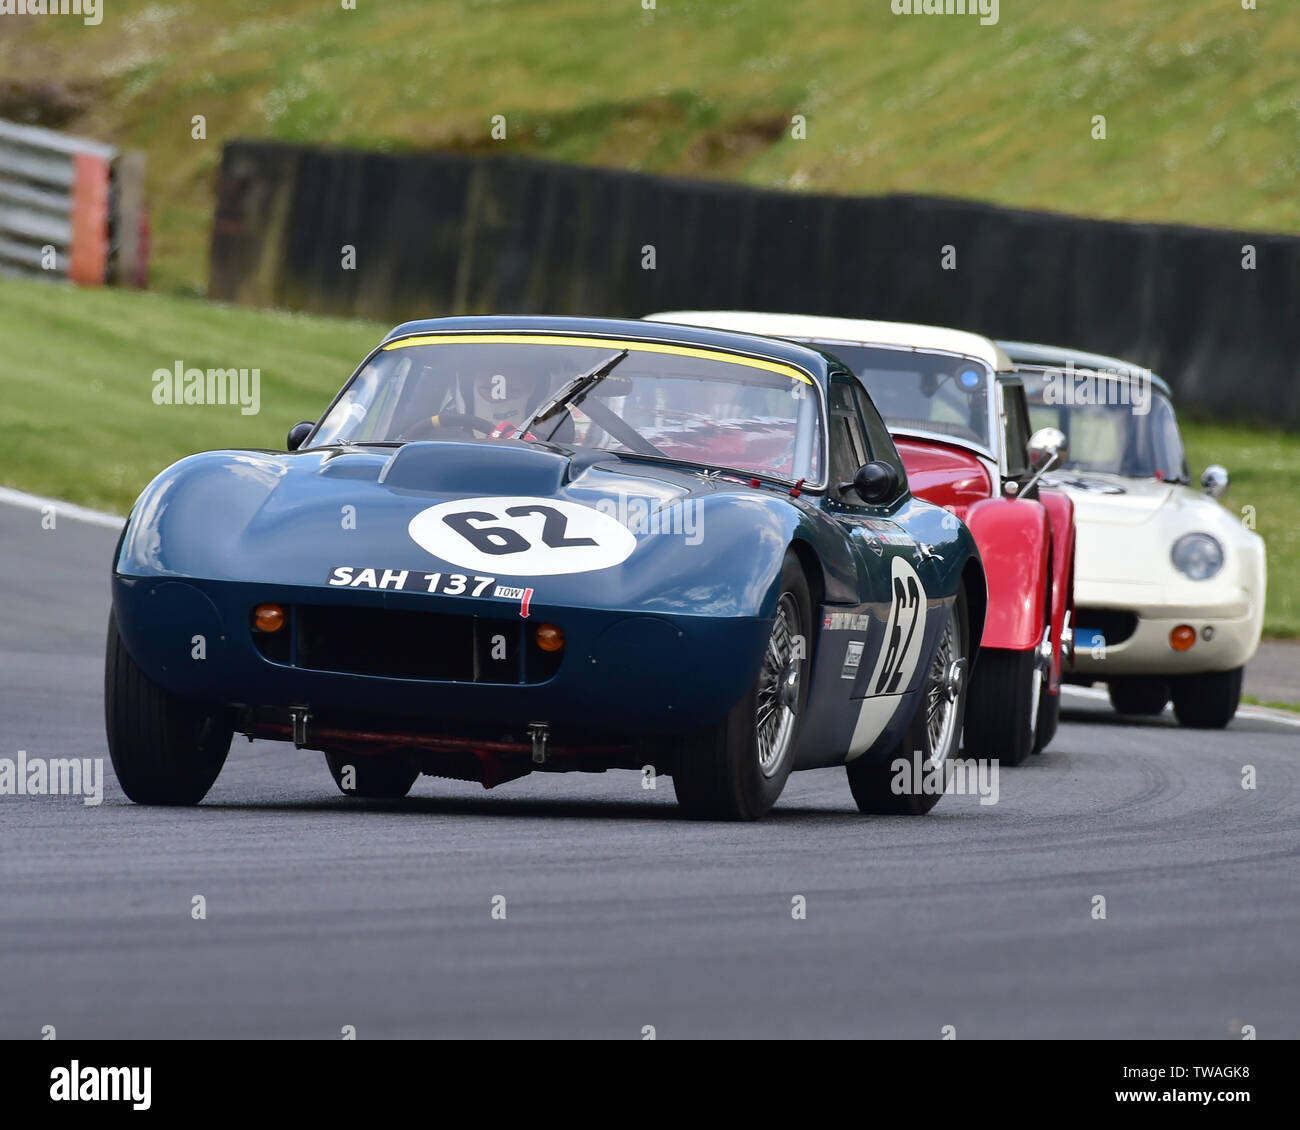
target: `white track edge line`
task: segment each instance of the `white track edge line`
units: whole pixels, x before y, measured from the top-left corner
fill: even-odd
[[[1252,706],[1246,706],[1238,709],[1236,717],[1274,722],[1300,729],[1300,716],[1281,711]],[[1094,688],[1069,685],[1063,685],[1062,690],[1078,696],[1100,701],[1109,701],[1108,692]]]
[[[125,519],[119,516],[91,509],[63,501],[34,495],[6,487],[0,486],[0,503],[22,509],[42,512],[52,508],[56,518],[68,518],[98,526],[120,530],[125,525]]]

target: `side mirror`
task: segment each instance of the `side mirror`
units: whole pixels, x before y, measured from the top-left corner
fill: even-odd
[[[897,470],[890,464],[878,460],[862,465],[856,473],[852,482],[841,483],[838,488],[841,495],[850,490],[854,490],[863,503],[870,505],[883,504],[897,496],[901,484]]]
[[[1029,441],[1027,452],[1031,470],[1037,473],[1041,473],[1054,466],[1058,466],[1068,458],[1068,439],[1062,431],[1053,427],[1045,427],[1033,433]]]
[[[289,431],[287,437],[287,451],[297,451],[315,426],[315,421],[301,421],[293,426]]]
[[[1229,474],[1223,466],[1215,464],[1206,468],[1200,479],[1202,489],[1209,497],[1219,499],[1226,491],[1229,484]]]

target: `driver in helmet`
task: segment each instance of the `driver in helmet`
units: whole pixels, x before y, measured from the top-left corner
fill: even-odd
[[[481,375],[474,379],[470,396],[473,415],[495,422],[490,434],[494,438],[509,438],[515,435],[535,405],[537,381],[532,373],[501,374],[493,373]]]
[[[472,371],[461,373],[455,393],[449,395],[440,410],[429,418],[432,427],[471,435],[476,434],[499,438],[508,438],[515,434],[536,403],[537,380],[532,373],[506,373],[486,370]]]

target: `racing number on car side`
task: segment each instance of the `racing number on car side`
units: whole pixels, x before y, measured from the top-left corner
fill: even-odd
[[[903,671],[903,662],[911,650],[923,601],[919,579],[914,573],[909,577],[899,576],[896,570],[892,580],[893,595],[886,646],[882,667],[873,690],[873,694],[894,694],[899,692]]]
[[[927,594],[920,577],[904,556],[898,555],[891,559],[890,581],[891,603],[879,657],[867,686],[869,695],[894,695],[904,693],[910,685],[919,662],[924,640],[927,609]]]
[[[462,535],[481,552],[499,555],[523,552],[532,548],[532,543],[512,526],[504,525],[486,526],[481,523],[502,522],[500,515],[483,511],[466,511],[442,515],[442,521]],[[568,518],[561,512],[551,505],[521,505],[506,508],[505,515],[509,517],[543,516],[544,522],[541,533],[541,541],[546,546],[553,549],[598,545],[597,541],[589,537],[567,537]]]
[[[414,541],[433,556],[470,571],[526,577],[582,573],[619,565],[636,549],[637,537],[613,516],[598,509],[559,498],[512,496],[465,498],[428,507],[409,521],[408,532]]]

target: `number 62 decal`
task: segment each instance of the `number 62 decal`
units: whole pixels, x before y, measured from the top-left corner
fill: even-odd
[[[919,576],[909,562],[900,555],[892,558],[890,586],[891,605],[880,656],[869,684],[869,695],[894,695],[903,693],[908,689],[918,664],[923,646],[927,605],[926,592]]]
[[[590,507],[558,499],[511,496],[464,499],[432,506],[415,515],[407,526],[410,537],[431,555],[469,570],[522,577],[579,573],[608,568],[624,561],[636,547],[636,537],[613,517]]]

